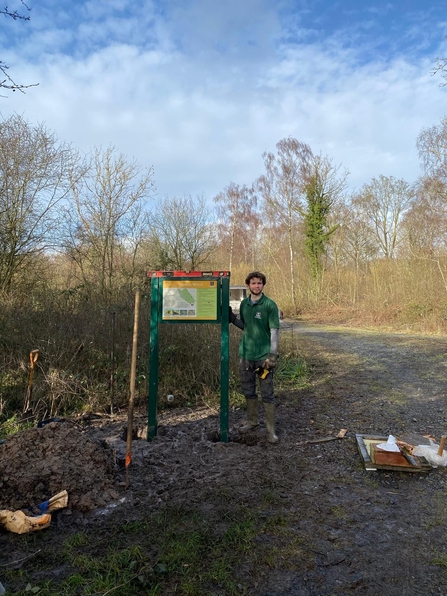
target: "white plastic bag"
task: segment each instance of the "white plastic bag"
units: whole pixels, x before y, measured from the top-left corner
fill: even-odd
[[[400,448],[399,447],[396,443],[396,439],[393,435],[389,435],[387,442],[376,445],[376,447],[382,450],[382,451],[393,452],[400,452]]]
[[[441,466],[447,466],[447,453],[444,449],[442,452],[442,455],[438,455],[439,445],[435,443],[432,439],[429,439],[429,445],[420,445],[416,446],[413,450],[413,455],[417,456],[421,456],[425,458],[434,468]]]

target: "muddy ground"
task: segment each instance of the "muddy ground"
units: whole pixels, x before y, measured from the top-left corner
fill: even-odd
[[[230,412],[230,443],[215,441],[219,425],[219,413],[211,408],[164,411],[160,417],[158,437],[153,441],[134,440],[128,491],[124,464],[126,417],[89,417],[63,422],[57,422],[16,435],[0,446],[0,508],[27,508],[66,488],[69,492],[69,507],[54,514],[50,528],[39,533],[39,548],[64,542],[70,534],[80,529],[105,532],[115,524],[146,518],[168,504],[185,506],[213,519],[224,494],[231,495],[227,502],[265,508],[265,517],[281,515],[287,524],[288,549],[283,536],[265,531],[258,536],[259,558],[253,552],[234,569],[234,574],[247,593],[254,596],[360,595],[413,596],[447,595],[447,560],[446,521],[447,473],[445,468],[430,469],[426,474],[389,471],[365,471],[357,446],[355,434],[393,435],[399,438],[429,435],[438,441],[447,431],[446,396],[447,346],[445,337],[411,336],[296,323],[293,330],[302,354],[311,367],[311,385],[305,389],[277,393],[277,421],[279,446],[266,443],[265,427],[245,438],[236,430],[245,418],[243,409]],[[0,582],[3,568],[30,571],[36,546],[31,535],[19,537],[0,529]],[[59,578],[70,571],[55,567],[35,576],[37,580]],[[273,558],[275,564],[264,562],[265,551],[288,553],[283,559]],[[143,433],[146,421],[144,413],[136,413],[135,432]],[[348,430],[344,438],[320,443],[308,442],[336,435],[342,428]],[[23,589],[19,579],[6,586],[11,594]],[[166,586],[166,594],[176,593],[173,587]]]

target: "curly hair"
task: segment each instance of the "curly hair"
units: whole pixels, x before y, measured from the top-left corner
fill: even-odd
[[[266,285],[267,281],[266,280],[266,276],[262,273],[258,271],[254,271],[250,273],[246,276],[245,283],[247,286],[253,278],[258,278],[262,280],[263,285]]]

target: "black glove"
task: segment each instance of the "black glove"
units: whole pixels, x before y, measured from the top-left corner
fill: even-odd
[[[231,306],[229,308],[229,322],[233,324],[237,317],[233,312]]]
[[[262,366],[264,369],[271,370],[276,367],[277,358],[278,358],[277,354],[270,353],[267,358],[263,363]]]

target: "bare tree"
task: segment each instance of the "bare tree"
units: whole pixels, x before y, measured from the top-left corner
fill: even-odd
[[[447,184],[438,178],[424,177],[419,180],[415,188],[415,200],[405,217],[403,223],[406,229],[407,245],[411,255],[419,257],[432,257],[445,254],[447,247],[447,238],[446,234],[447,224]]]
[[[380,251],[385,258],[391,258],[395,256],[397,244],[401,239],[401,225],[404,215],[411,205],[413,198],[413,192],[408,183],[401,179],[380,175],[378,178],[373,178],[371,183],[365,185],[354,199],[353,204],[368,224]]]
[[[152,248],[152,259],[161,269],[194,270],[208,262],[217,245],[216,240],[215,228],[211,218],[211,214],[203,197],[198,197],[194,201],[191,196],[175,197],[168,196],[163,199],[156,212],[151,214],[149,223],[151,231],[150,243]]]
[[[427,176],[433,179],[438,179],[447,185],[447,116],[444,116],[439,124],[422,130],[417,139],[417,147],[424,171]]]
[[[72,181],[72,190],[75,210],[67,212],[67,219],[69,223],[67,245],[69,253],[80,269],[84,282],[99,286],[103,298],[109,301],[115,288],[115,277],[119,269],[119,258],[120,250],[126,242],[130,242],[130,222],[137,222],[133,211],[152,197],[154,190],[153,173],[152,169],[144,170],[134,161],[129,163],[122,154],[117,155],[115,147],[109,147],[105,150],[95,147],[90,162],[81,179]]]
[[[277,142],[277,154],[269,153],[264,153],[263,156],[266,173],[259,178],[255,183],[264,201],[264,207],[275,222],[283,224],[287,231],[289,258],[290,283],[292,303],[296,311],[298,307],[297,303],[295,271],[294,265],[295,245],[294,239],[297,223],[304,215],[304,190],[306,182],[306,167],[313,156],[309,145],[290,137]]]
[[[345,213],[345,216],[342,222],[341,229],[344,241],[343,244],[344,248],[344,252],[353,265],[356,273],[359,273],[361,267],[375,258],[378,253],[378,248],[371,228],[368,224],[361,209],[357,209],[355,203],[350,205]]]
[[[9,66],[5,62],[0,60],[0,71],[4,77],[4,79],[0,81],[0,87],[14,92],[18,90],[24,93],[24,89],[39,85],[37,84],[31,84],[25,85],[21,84],[17,84],[9,74]],[[11,12],[6,6],[0,13],[7,17],[17,20],[30,21],[30,16],[26,13],[21,13],[17,10]],[[31,9],[26,4],[24,0],[20,0],[25,10],[29,13]]]
[[[361,285],[361,277],[367,270],[367,265],[374,259],[378,252],[377,244],[372,235],[372,231],[363,214],[352,202],[349,196],[337,203],[331,213],[328,221],[329,225],[336,227],[335,232],[329,236],[327,255],[339,280],[344,272],[355,272],[344,276],[345,285],[350,283],[350,294],[352,302],[357,302]]]
[[[445,81],[441,82],[439,86],[443,87],[447,85],[447,58],[441,57],[437,57],[436,60],[435,65],[431,71],[432,76],[437,75],[435,74],[440,74],[442,79]]]
[[[405,228],[407,241],[404,247],[411,257],[435,263],[441,277],[444,288],[447,292],[447,276],[445,268],[445,257],[447,246],[446,228],[447,224],[447,182],[445,178],[434,176],[427,176],[420,179],[415,187],[415,200],[411,208],[406,214],[403,224]]]
[[[253,189],[246,186],[241,186],[231,183],[213,199],[217,205],[217,212],[220,222],[219,227],[222,235],[228,238],[228,257],[229,269],[231,270],[233,266],[233,259],[235,251],[239,253],[247,247],[253,239],[251,236],[251,231],[253,222],[257,217],[255,210],[257,199]]]
[[[16,115],[0,124],[0,289],[9,290],[15,276],[33,256],[55,246],[58,242],[59,219],[57,209],[69,192],[69,176],[73,177],[77,162],[77,157],[70,146],[58,143],[56,137],[45,129],[43,125],[32,126],[21,117]]]

